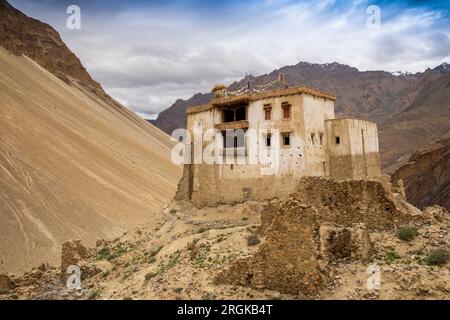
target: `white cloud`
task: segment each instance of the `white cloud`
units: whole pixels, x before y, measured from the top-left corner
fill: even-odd
[[[83,10],[83,28],[79,33],[60,28],[63,38],[80,58],[95,79],[99,81],[111,95],[140,114],[155,114],[170,106],[177,98],[188,98],[196,93],[209,91],[215,83],[229,83],[242,77],[248,72],[255,75],[268,72],[280,67],[304,61],[322,63],[337,61],[364,70],[398,70],[416,72],[438,64],[449,58],[450,44],[448,26],[442,26],[442,14],[438,11],[428,11],[413,9],[394,12],[391,6],[381,6],[382,20],[381,30],[368,30],[366,25],[368,1],[354,1],[343,5],[339,2],[331,1],[295,3],[281,0],[261,2],[220,7],[215,10],[201,10],[181,8],[176,6],[144,8],[106,12]]]

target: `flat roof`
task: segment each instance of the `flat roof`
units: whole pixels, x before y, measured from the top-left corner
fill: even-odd
[[[298,86],[294,87],[266,91],[250,93],[246,93],[241,95],[232,95],[218,98],[214,98],[207,104],[196,106],[194,106],[187,108],[186,113],[195,113],[205,111],[210,109],[214,107],[221,106],[231,105],[241,103],[246,103],[259,100],[293,95],[305,94],[326,99],[328,100],[335,101],[336,100],[336,96],[319,90],[317,89],[305,86]]]
[[[370,120],[358,117],[346,116],[345,117],[341,117],[330,119],[325,119],[325,121],[347,121],[351,120],[362,121],[370,123],[376,124],[376,123]]]

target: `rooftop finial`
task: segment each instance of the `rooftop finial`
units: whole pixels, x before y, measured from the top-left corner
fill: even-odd
[[[215,97],[224,97],[228,95],[228,89],[226,85],[222,84],[216,84],[213,88],[211,92],[213,93]]]
[[[284,85],[285,88],[288,88],[289,86],[284,74],[281,72],[278,73],[278,77],[277,81],[281,84]]]

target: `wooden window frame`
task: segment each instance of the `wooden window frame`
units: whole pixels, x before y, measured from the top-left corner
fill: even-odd
[[[265,121],[270,121],[272,117],[272,108],[270,104],[265,104],[263,110],[264,108],[264,117]]]
[[[292,115],[291,104],[288,102],[282,102],[281,107],[282,107],[283,115],[283,120],[287,120],[291,119]]]

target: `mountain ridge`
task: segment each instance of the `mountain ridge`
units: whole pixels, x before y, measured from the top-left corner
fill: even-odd
[[[16,55],[20,55],[24,54],[61,79],[66,82],[70,81],[68,77],[78,80],[84,86],[94,91],[101,96],[107,96],[100,84],[93,79],[76,56],[65,44],[62,40],[58,32],[49,25],[38,20],[27,16],[12,6],[5,0],[0,0],[0,45]]]

